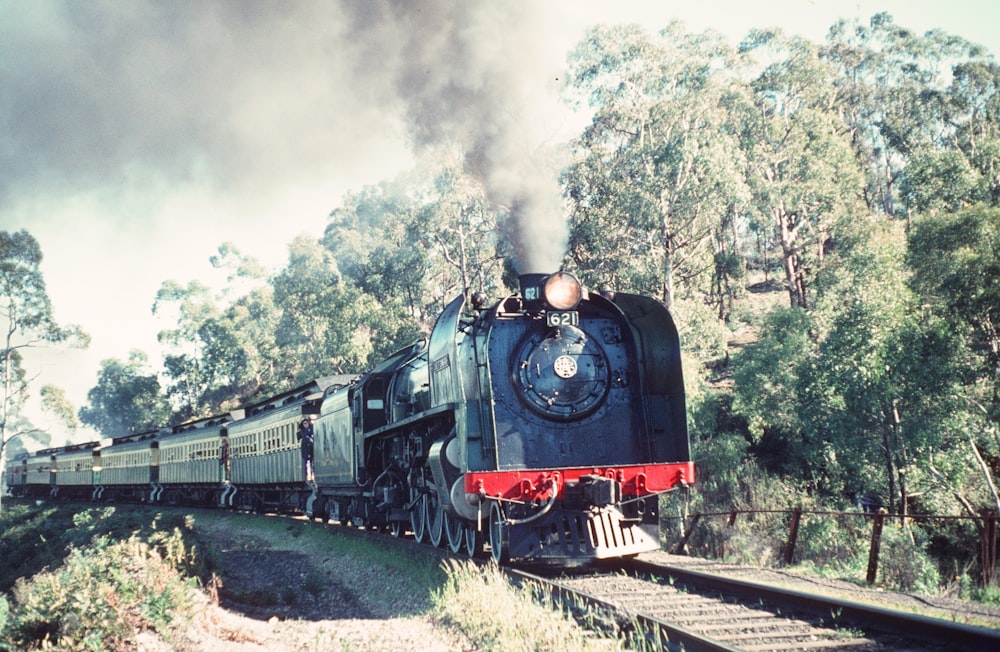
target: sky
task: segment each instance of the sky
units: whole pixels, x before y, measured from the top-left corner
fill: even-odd
[[[468,140],[492,199],[527,206],[523,227],[542,228],[553,209],[551,175],[520,167],[533,144],[566,137],[588,118],[562,109],[552,88],[571,49],[594,24],[639,23],[652,33],[678,18],[692,32],[714,29],[736,43],[750,28],[776,26],[819,42],[837,18],[867,18],[887,10],[899,25],[921,33],[938,27],[1000,53],[1000,4],[994,0],[908,1],[771,0],[767,1],[583,0],[444,0],[238,1],[0,0],[0,231],[27,230],[38,240],[45,258],[41,267],[59,324],[77,324],[93,338],[87,351],[44,350],[27,360],[35,391],[47,383],[61,387],[76,408],[83,406],[104,358],[126,359],[133,348],[158,359],[157,331],[171,325],[156,321],[150,311],[162,281],[221,280],[208,260],[225,241],[276,270],[286,262],[289,242],[301,235],[317,239],[343,195],[392,178],[413,167],[422,148],[447,137]],[[561,242],[557,233],[537,231],[523,235],[524,242]],[[540,252],[536,265],[544,268],[553,252]]]

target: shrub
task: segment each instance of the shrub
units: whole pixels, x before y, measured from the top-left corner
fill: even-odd
[[[887,527],[883,529],[879,560],[879,570],[882,581],[887,588],[902,591],[919,591],[927,593],[936,593],[940,583],[940,575],[934,563],[926,552],[926,536],[921,529],[913,528]]]
[[[53,646],[63,650],[100,650],[124,647],[137,632],[150,629],[165,633],[175,616],[187,613],[190,607],[190,587],[178,572],[154,546],[134,535],[118,543],[103,535],[86,548],[73,548],[61,566],[55,570],[41,572],[29,579],[19,578],[13,590],[14,602],[7,615],[0,646],[12,650],[36,649]],[[177,555],[180,531],[161,537],[166,549]]]

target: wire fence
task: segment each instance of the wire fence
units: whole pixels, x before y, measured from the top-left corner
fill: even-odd
[[[919,574],[918,559],[934,559],[939,571],[953,572],[955,576],[972,576],[981,587],[996,584],[998,513],[989,510],[978,516],[945,516],[922,514],[888,514],[881,511],[844,511],[806,510],[797,507],[785,510],[733,510],[726,512],[702,512],[665,519],[665,536],[668,549],[675,553],[753,562],[763,566],[787,566],[797,563],[808,563],[823,567],[863,567],[866,583],[876,584],[882,563],[882,576],[904,586],[918,581],[912,575]]]

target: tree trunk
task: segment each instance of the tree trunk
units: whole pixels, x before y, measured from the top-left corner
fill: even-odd
[[[886,475],[888,483],[888,506],[890,514],[896,514],[895,504],[896,498],[895,471],[890,436],[886,428],[883,427],[883,449],[886,467]]]
[[[673,257],[673,241],[671,229],[671,219],[669,213],[665,212],[663,218],[661,228],[661,235],[664,247],[663,266],[663,301],[668,309],[672,309],[674,302],[674,282],[672,273]]]
[[[990,491],[994,504],[994,509],[1000,513],[1000,495],[995,484],[989,467],[983,458],[970,433],[968,440],[972,451],[986,483]]]
[[[791,225],[792,217],[781,206],[775,210],[783,256],[783,264],[785,272],[785,284],[789,294],[791,307],[807,308],[804,278],[804,273],[796,244],[797,230]]]

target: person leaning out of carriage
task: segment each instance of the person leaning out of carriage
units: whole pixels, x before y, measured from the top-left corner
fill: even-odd
[[[312,420],[308,418],[304,418],[300,423],[297,436],[301,446],[301,452],[303,468],[303,477],[307,483],[313,482],[313,464],[314,442],[314,432]]]

